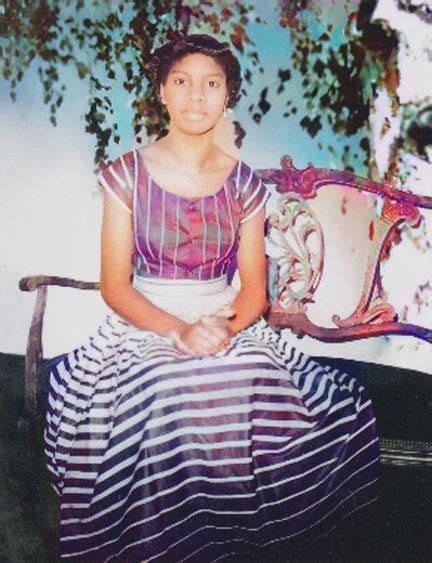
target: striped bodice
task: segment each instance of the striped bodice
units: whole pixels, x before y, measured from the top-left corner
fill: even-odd
[[[187,278],[205,280],[227,274],[230,278],[234,270],[241,223],[254,216],[264,205],[268,195],[267,190],[253,170],[244,162],[238,160],[218,192],[202,197],[189,198],[175,194],[161,187],[154,181],[138,151],[134,150],[123,155],[106,167],[99,175],[100,185],[124,207],[132,212],[134,229],[134,248],[133,257],[134,273],[143,276],[183,279]]]

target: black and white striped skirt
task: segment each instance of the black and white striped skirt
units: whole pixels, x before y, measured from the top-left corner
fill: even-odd
[[[288,338],[272,330],[263,319],[233,337],[228,348],[211,357],[188,356],[176,349],[169,339],[148,331],[139,330],[111,312],[87,343],[70,353],[51,373],[45,438],[49,469],[61,501],[61,556],[80,560],[147,561],[188,561],[240,560],[252,557],[269,559],[313,536],[330,531],[343,517],[374,500],[378,470],[378,446],[373,413],[364,390],[353,377],[319,364],[292,347]]]

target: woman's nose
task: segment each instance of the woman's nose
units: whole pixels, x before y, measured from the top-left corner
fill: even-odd
[[[198,86],[194,87],[192,86],[190,90],[190,99],[193,100],[200,101],[204,99],[204,94],[201,87]]]

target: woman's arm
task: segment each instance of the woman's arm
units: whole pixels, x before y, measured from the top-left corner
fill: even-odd
[[[118,204],[108,193],[104,191],[104,203],[101,242],[101,295],[109,307],[130,323],[142,329],[151,330],[163,336],[167,336],[173,332],[180,332],[188,325],[176,317],[161,310],[133,288],[131,281],[132,275],[133,230],[131,214],[127,209]]]
[[[237,261],[241,284],[241,288],[232,305],[235,315],[233,319],[229,321],[229,328],[233,335],[247,327],[264,314],[269,305],[266,295],[266,283],[267,279],[266,266],[264,230],[265,211],[263,208],[253,217],[241,224],[240,243],[237,255]]]

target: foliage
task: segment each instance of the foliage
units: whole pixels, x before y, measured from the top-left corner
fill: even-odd
[[[304,0],[292,1],[280,0],[281,26],[289,27],[294,47],[292,67],[301,73],[305,105],[300,124],[314,138],[326,123],[336,135],[349,137],[359,133],[364,133],[358,147],[365,153],[365,164],[369,165],[369,119],[372,101],[379,85],[384,83],[389,61],[396,45],[391,33],[369,22],[376,2],[365,0],[345,0],[339,3],[328,0]],[[353,170],[351,163],[358,157],[358,148],[345,144],[343,158],[346,169]],[[285,82],[291,76],[280,73],[278,93],[285,91]],[[300,109],[291,105],[285,115],[296,113]]]
[[[137,0],[61,0],[0,0],[0,59],[2,76],[10,83],[10,95],[15,101],[18,85],[31,65],[36,64],[43,90],[44,102],[49,106],[51,123],[56,124],[57,112],[63,101],[71,69],[80,80],[86,80],[89,86],[88,109],[85,115],[86,131],[96,136],[96,163],[106,160],[110,143],[119,143],[122,135],[118,120],[125,112],[125,107],[116,107],[126,91],[131,102],[132,126],[138,143],[144,133],[151,138],[163,136],[166,131],[168,115],[148,81],[147,64],[153,50],[167,39],[189,32],[209,32],[223,40],[230,40],[242,60],[246,87],[258,81],[262,69],[259,56],[247,31],[250,22],[265,23],[244,0],[151,0],[144,2]],[[370,104],[378,84],[385,79],[386,68],[392,48],[382,50],[382,35],[370,41],[370,27],[363,25],[365,9],[370,15],[374,0],[278,0],[280,25],[289,29],[294,46],[294,53],[289,68],[279,69],[277,94],[281,95],[286,89],[287,82],[300,75],[302,80],[304,107],[296,107],[288,93],[286,117],[296,114],[300,124],[311,137],[316,137],[326,123],[339,138],[364,133],[356,151],[345,143],[342,158],[346,169],[352,169],[353,161],[362,150],[367,160],[369,155],[368,126]],[[259,124],[271,108],[268,86],[260,91],[258,102],[250,104],[248,108],[252,118]],[[236,144],[240,146],[245,133],[241,124],[235,120]]]
[[[432,146],[432,103],[423,107],[418,103],[412,103],[406,104],[401,108],[401,122],[402,128],[401,133],[398,139],[398,148],[404,152],[414,154],[428,163],[429,159],[428,150],[430,151]]]
[[[163,135],[166,131],[167,115],[148,79],[147,65],[153,49],[166,40],[190,31],[211,33],[225,40],[229,38],[236,51],[250,62],[245,71],[247,82],[251,83],[252,67],[262,72],[258,55],[246,31],[252,7],[241,1],[151,0],[144,2],[137,0],[93,0],[89,3],[82,0],[63,0],[59,2],[52,0],[7,0],[0,3],[0,55],[2,76],[10,82],[10,93],[12,100],[16,99],[17,86],[32,63],[37,65],[38,73],[43,88],[44,102],[49,106],[51,122],[56,125],[57,111],[64,99],[67,69],[72,68],[79,79],[89,81],[88,111],[85,115],[86,131],[96,136],[97,142],[95,160],[98,164],[106,158],[109,143],[120,143],[119,124],[115,116],[122,115],[115,107],[118,91],[123,88],[132,100],[133,128],[138,142],[143,131],[150,137]],[[236,122],[237,142],[241,142],[244,132],[240,124]]]

